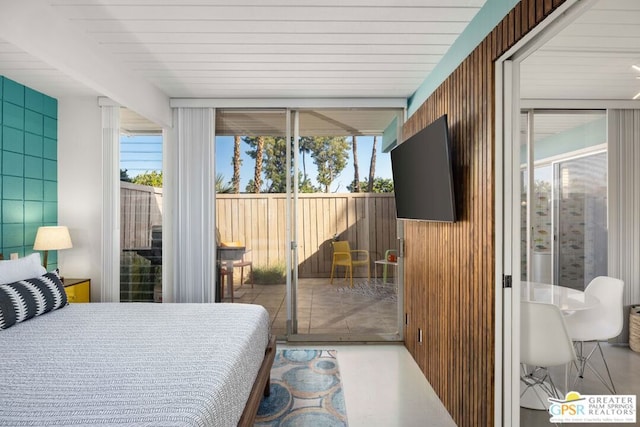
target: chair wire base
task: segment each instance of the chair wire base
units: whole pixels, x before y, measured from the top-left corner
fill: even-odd
[[[584,355],[584,342],[580,341],[576,341],[574,344],[576,350],[577,360],[578,361],[573,363],[577,371],[577,374],[573,384],[574,388],[579,379],[584,379],[584,374],[586,367],[595,375],[611,394],[616,394],[616,390],[605,358],[599,341],[595,341],[594,346],[588,354]],[[603,377],[594,367],[590,362],[591,357],[598,349],[604,364],[609,382],[606,381]]]
[[[534,388],[531,392],[536,396],[542,407],[549,408],[549,402],[544,401],[534,387],[536,387],[543,391],[548,397],[552,397],[558,399],[562,398],[547,369],[543,367],[536,367],[530,373],[528,370],[526,365],[522,365],[522,370],[521,381],[526,386],[524,390],[522,390],[520,397],[522,398],[530,389]]]

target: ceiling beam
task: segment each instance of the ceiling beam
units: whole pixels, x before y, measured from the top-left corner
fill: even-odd
[[[316,109],[327,108],[406,108],[406,99],[402,98],[232,98],[171,98],[170,105],[175,108],[276,108],[290,108],[295,109],[312,108]]]
[[[163,127],[171,127],[172,114],[169,104],[169,97],[157,88],[138,76],[126,70],[124,66],[112,58],[85,34],[77,30],[73,23],[57,14],[49,4],[42,0],[31,0],[27,1],[0,1],[0,39],[7,41],[64,73],[75,80],[121,104]]]

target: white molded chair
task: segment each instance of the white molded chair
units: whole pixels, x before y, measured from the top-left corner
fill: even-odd
[[[549,404],[546,398],[550,397],[562,399],[546,368],[564,365],[576,361],[576,354],[559,307],[552,304],[529,302],[521,302],[521,310],[520,359],[522,366],[521,382],[525,386],[521,388],[521,398],[527,393],[534,393],[540,404],[530,408],[539,409],[548,408]]]
[[[588,367],[612,394],[616,393],[614,384],[605,358],[600,345],[600,341],[605,341],[615,337],[621,333],[623,325],[623,296],[624,282],[620,279],[604,276],[600,276],[595,278],[590,282],[585,290],[585,294],[595,296],[600,301],[600,305],[590,310],[578,311],[566,317],[565,321],[570,335],[575,344],[578,355],[578,375],[575,381],[583,377],[585,369]],[[597,348],[603,360],[609,382],[608,384],[603,377],[590,363],[590,359]],[[594,348],[587,354],[583,353],[584,342],[595,342]]]

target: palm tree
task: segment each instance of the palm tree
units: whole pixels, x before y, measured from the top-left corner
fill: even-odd
[[[300,137],[299,142],[299,151],[302,156],[303,174],[303,183],[308,181],[306,166],[306,154],[311,154],[312,144],[312,139],[309,137]]]
[[[262,186],[263,153],[265,140],[263,136],[258,136],[257,139],[255,164],[254,181],[254,193],[259,193]]]
[[[368,185],[367,192],[373,192],[373,188],[375,176],[376,157],[377,151],[377,136],[374,136],[372,151],[370,165],[368,181]]]
[[[354,182],[353,191],[359,194],[360,190],[359,167],[358,163],[357,148],[357,136],[354,135],[352,138],[353,164],[354,162]]]
[[[233,187],[229,183],[225,183],[224,175],[220,174],[216,174],[215,179],[215,189],[216,193],[232,193],[233,191]]]
[[[232,177],[233,191],[235,194],[239,193],[240,183],[240,168],[242,161],[240,157],[240,148],[241,136],[234,136],[234,142],[233,165],[233,179]]]

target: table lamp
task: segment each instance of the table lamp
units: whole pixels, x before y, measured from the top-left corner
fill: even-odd
[[[44,251],[43,266],[47,269],[48,251],[51,250],[56,250],[72,248],[72,244],[67,226],[43,226],[38,228],[33,249],[35,250]]]

